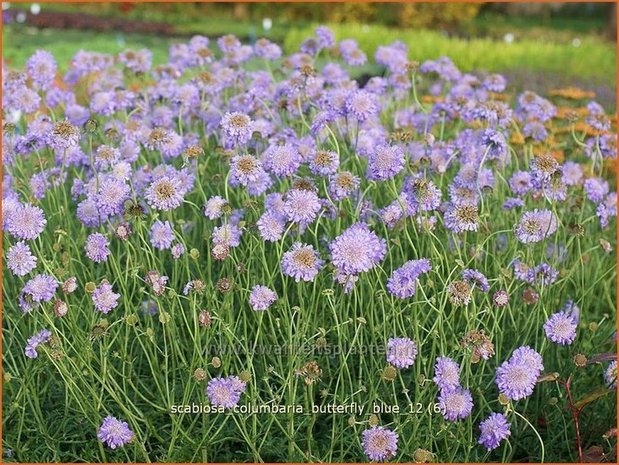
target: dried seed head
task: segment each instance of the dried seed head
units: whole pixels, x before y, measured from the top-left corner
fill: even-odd
[[[306,384],[310,385],[320,378],[322,374],[322,370],[316,361],[310,361],[304,365],[299,369],[295,371],[295,375],[303,377]]]
[[[197,368],[194,372],[193,376],[195,380],[200,382],[201,381],[205,380],[207,376],[207,374],[205,370],[201,368]]]
[[[452,305],[459,306],[467,306],[471,299],[471,288],[469,284],[465,281],[461,280],[456,280],[449,285],[448,291],[449,295],[449,299]]]
[[[202,310],[199,314],[198,319],[200,326],[205,327],[210,327],[212,321],[211,318],[210,312],[206,310]]]
[[[218,280],[216,287],[217,290],[222,293],[227,293],[231,291],[232,289],[233,284],[233,280],[229,277],[225,277]]]
[[[382,375],[382,378],[387,381],[393,381],[396,379],[397,375],[397,370],[394,366],[389,365],[384,368]]]
[[[371,427],[376,426],[379,424],[379,419],[377,415],[373,414],[371,415],[370,416],[368,422]]]
[[[246,370],[244,370],[239,374],[239,378],[242,382],[246,383],[250,381],[252,377],[250,372]]]
[[[77,288],[77,284],[76,277],[70,277],[62,284],[61,288],[63,292],[63,293],[68,294],[73,293]]]
[[[87,282],[84,288],[87,293],[92,294],[96,289],[96,284],[93,282]]]
[[[534,304],[538,301],[539,297],[538,293],[532,288],[528,288],[523,291],[523,298],[524,302],[530,305]]]
[[[223,243],[219,243],[214,245],[211,251],[212,257],[216,260],[222,261],[229,256],[229,247]]]
[[[220,358],[215,356],[216,357],[213,357],[211,361],[211,365],[215,368],[219,368],[221,365],[221,360]]]
[[[430,451],[423,449],[419,448],[414,451],[413,455],[413,459],[415,463],[428,463],[432,461],[433,455]]]
[[[68,306],[67,303],[61,300],[57,299],[54,303],[53,305],[54,313],[57,317],[63,317],[67,314],[68,310]]]
[[[132,229],[130,224],[126,223],[121,223],[116,227],[115,232],[116,236],[123,241],[128,240],[132,233]]]
[[[576,354],[573,359],[575,366],[580,367],[585,367],[587,363],[587,358],[585,355],[581,354]]]

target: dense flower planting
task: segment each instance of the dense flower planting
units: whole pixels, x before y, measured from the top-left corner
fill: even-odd
[[[614,117],[576,89],[564,89],[547,98],[531,92],[514,93],[500,74],[462,74],[446,56],[418,64],[401,41],[380,47],[370,58],[351,40],[336,41],[330,29],[321,26],[290,57],[266,38],[247,46],[231,35],[213,41],[201,36],[171,47],[168,64],[153,66],[150,50],[126,51],[115,56],[81,50],[62,74],[53,56],[42,49],[29,58],[25,71],[3,68],[3,296],[4,444],[19,461],[499,461],[575,461],[596,446],[605,459],[613,455],[616,406],[616,203]],[[355,68],[373,59],[385,71],[361,84],[350,77]]]

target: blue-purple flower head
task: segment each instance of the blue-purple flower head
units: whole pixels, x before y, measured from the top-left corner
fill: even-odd
[[[561,345],[569,345],[575,340],[579,317],[579,308],[573,301],[569,300],[561,311],[552,314],[544,324],[544,330],[547,338],[551,341]]]
[[[480,435],[478,443],[484,446],[489,451],[497,448],[502,440],[508,438],[511,434],[510,429],[511,425],[503,414],[493,412],[490,416],[480,423],[479,427],[480,429]]]
[[[404,369],[410,367],[415,361],[417,354],[417,346],[415,342],[408,338],[389,338],[387,345],[387,353],[386,358],[388,363],[397,368]]]
[[[50,338],[52,334],[50,330],[44,329],[29,338],[28,337],[26,348],[25,346],[24,352],[27,357],[33,359],[38,357],[37,349],[39,345],[46,343]]]
[[[224,147],[232,149],[247,144],[251,138],[253,131],[253,122],[250,117],[243,113],[237,112],[227,112],[221,120],[221,126],[224,138]]]
[[[442,357],[437,357],[435,365],[435,375],[433,379],[441,391],[444,390],[450,390],[460,386],[459,376],[460,374],[460,365],[452,359],[448,357],[440,356]]]
[[[367,178],[371,180],[386,180],[394,177],[404,168],[405,160],[405,155],[401,147],[394,145],[388,145],[384,144],[378,146],[369,154],[367,172]]]
[[[501,393],[505,395],[508,399],[516,401],[528,397],[532,394],[538,378],[542,371],[543,367],[541,356],[535,351],[529,347],[524,346],[515,350],[509,360],[505,361],[497,370],[496,375],[496,383]]]
[[[36,268],[37,258],[32,253],[29,246],[21,241],[15,244],[7,251],[6,258],[7,266],[12,273],[17,276],[23,276],[29,273]]]
[[[422,274],[428,273],[431,269],[431,267],[429,259],[421,259],[419,260],[410,260],[393,272],[387,283],[387,287],[390,293],[399,298],[403,299],[411,297],[416,294],[416,282],[419,276]]]
[[[302,189],[292,189],[287,192],[283,207],[285,213],[288,220],[294,223],[298,223],[302,226],[307,226],[315,220],[322,207],[320,200],[317,194],[313,191]]]
[[[277,144],[269,146],[263,155],[263,165],[265,169],[277,176],[282,177],[288,177],[294,174],[298,169],[301,164],[301,157],[297,149],[291,144],[285,143],[287,144]]]
[[[454,421],[466,418],[471,414],[473,406],[473,401],[470,391],[459,386],[453,388],[440,390],[438,401],[442,415],[447,421]]]
[[[111,252],[109,248],[109,241],[103,234],[99,233],[94,233],[89,235],[86,241],[85,250],[86,256],[91,260],[97,263],[105,262],[108,258]]]
[[[172,226],[169,221],[163,222],[158,220],[151,225],[150,236],[150,241],[154,248],[160,250],[165,250],[171,247],[175,237],[174,232]]]
[[[606,369],[604,373],[604,378],[605,382],[609,389],[616,390],[617,386],[617,361],[613,360]]]
[[[348,119],[362,123],[378,114],[379,109],[375,95],[363,90],[354,90],[349,95],[345,102],[346,112]]]
[[[45,50],[38,50],[27,60],[26,69],[35,86],[43,90],[50,88],[54,81],[57,69],[57,64],[53,55]]]
[[[110,312],[118,306],[118,300],[121,295],[114,292],[111,284],[104,281],[95,289],[91,296],[95,309],[100,312],[106,314]]]
[[[558,227],[558,221],[554,213],[549,210],[536,210],[525,212],[515,230],[516,236],[521,243],[534,243],[539,242],[555,233]]]
[[[246,383],[236,376],[230,376],[226,377],[221,377],[213,378],[208,382],[206,392],[210,403],[214,406],[230,409],[238,405],[242,393],[244,393],[246,389]]]
[[[120,420],[112,416],[107,416],[103,421],[98,430],[97,435],[98,439],[112,449],[122,447],[134,440],[135,436],[134,432],[129,427],[128,423]]]
[[[32,240],[37,238],[43,231],[47,222],[44,213],[42,209],[27,203],[18,205],[9,215],[6,221],[6,227],[7,231],[17,238],[25,240]]]
[[[263,285],[257,285],[252,288],[249,300],[249,302],[253,310],[258,311],[263,311],[268,309],[277,299],[277,294],[272,290],[268,287]]]
[[[480,219],[477,205],[465,203],[450,203],[447,208],[444,215],[444,221],[446,228],[455,233],[461,233],[467,231],[477,231]]]
[[[49,302],[54,297],[58,284],[55,278],[47,274],[38,274],[29,280],[24,286],[23,291],[24,296],[28,298],[30,302],[34,302],[38,303],[43,302]]]
[[[381,262],[386,253],[386,241],[378,236],[364,223],[356,223],[348,228],[328,245],[331,253],[331,260],[334,266],[343,273],[350,274],[356,274],[368,271]]]
[[[362,442],[364,451],[370,460],[375,461],[384,461],[394,458],[397,452],[398,434],[382,426],[374,426],[362,432]]]
[[[284,274],[293,278],[298,282],[302,280],[308,282],[314,280],[324,263],[319,257],[317,252],[312,245],[304,244],[300,242],[296,242],[289,251],[283,254],[281,266]]]
[[[149,205],[154,209],[166,211],[175,209],[182,205],[184,198],[184,190],[179,179],[175,176],[169,176],[165,175],[154,181],[149,185],[145,192],[145,197]]]
[[[462,273],[462,278],[468,283],[475,286],[475,287],[483,292],[489,292],[490,286],[488,280],[484,274],[477,270],[473,269],[465,269]]]
[[[268,210],[263,213],[256,224],[261,238],[266,241],[275,242],[281,239],[284,233],[286,224],[284,217],[276,212]]]
[[[322,176],[334,175],[336,173],[339,166],[339,157],[337,153],[333,151],[323,150],[315,150],[312,155],[311,159],[309,161],[309,169],[315,174]]]

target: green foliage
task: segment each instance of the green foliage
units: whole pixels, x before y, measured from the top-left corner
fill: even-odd
[[[507,43],[485,38],[476,38],[471,40],[449,37],[439,31],[423,30],[406,30],[394,29],[376,25],[352,24],[330,24],[338,39],[349,38],[356,39],[367,54],[372,57],[378,46],[398,40],[402,41],[409,47],[409,58],[420,62],[429,59],[435,59],[441,56],[449,56],[459,68],[466,72],[473,70],[495,72],[517,69],[558,72],[573,77],[596,79],[601,82],[612,83],[616,82],[616,49],[614,45],[592,37],[583,38],[579,47],[574,47],[571,43],[563,44],[530,40],[524,40]],[[313,33],[314,27],[292,30],[288,33],[285,43],[286,52],[297,50],[304,38]]]

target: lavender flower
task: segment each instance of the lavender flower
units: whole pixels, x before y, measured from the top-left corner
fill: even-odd
[[[463,204],[455,204],[453,203],[448,206],[444,216],[445,226],[450,230],[456,233],[460,233],[466,231],[477,231],[479,223],[479,217],[477,205]]]
[[[515,350],[509,360],[503,363],[496,371],[496,383],[501,393],[505,395],[508,399],[516,401],[528,397],[532,394],[539,375],[543,369],[541,358],[539,354],[529,347],[524,346]]]
[[[440,356],[442,357],[437,357],[435,365],[435,375],[433,379],[441,391],[446,390],[451,390],[461,385],[459,379],[460,366],[452,358]]]
[[[28,204],[19,204],[13,211],[6,220],[6,227],[7,231],[16,237],[25,240],[32,240],[37,238],[45,228],[46,222],[45,216],[43,210],[38,207]]]
[[[617,361],[613,360],[609,365],[606,370],[604,374],[604,378],[605,382],[609,389],[616,390],[617,386]]]
[[[303,244],[300,242],[296,242],[289,251],[284,254],[282,258],[282,270],[284,274],[293,278],[298,282],[301,280],[306,281],[313,281],[324,263],[324,261],[319,258],[318,254],[311,245]]]
[[[11,247],[7,252],[6,259],[8,267],[15,276],[23,276],[29,273],[36,268],[37,258],[32,255],[30,248],[26,243],[20,241]]]
[[[227,112],[223,117],[221,121],[221,126],[223,130],[224,138],[224,145],[228,148],[233,148],[244,145],[251,139],[253,132],[253,122],[248,115],[238,112]]]
[[[503,414],[492,412],[488,418],[481,422],[479,426],[480,430],[480,435],[478,443],[484,446],[489,451],[498,447],[501,441],[507,438],[511,435],[510,429],[511,425],[507,420]]]
[[[401,267],[395,270],[392,274],[387,283],[387,287],[390,293],[399,298],[403,299],[411,297],[416,294],[416,281],[421,274],[428,273],[431,269],[429,259],[422,259],[418,260],[412,260],[407,262]]]
[[[260,236],[266,241],[275,242],[282,238],[285,228],[285,219],[279,214],[272,211],[265,211],[256,223],[258,227]]]
[[[111,252],[109,248],[109,241],[103,234],[99,233],[93,233],[88,236],[85,247],[86,256],[91,260],[97,263],[105,262],[109,256]]]
[[[95,309],[100,312],[106,314],[112,310],[117,307],[120,295],[113,292],[112,285],[107,282],[102,282],[94,291],[91,296]]]
[[[168,221],[163,222],[158,220],[151,226],[150,235],[150,241],[153,246],[154,247],[159,250],[165,250],[170,248],[174,240],[174,234],[173,229],[171,225]]]
[[[373,461],[384,461],[395,457],[397,452],[398,434],[386,428],[379,426],[373,426],[373,427],[362,432],[362,438],[363,448],[366,455]]]
[[[389,338],[387,345],[387,362],[394,366],[394,367],[402,369],[410,367],[414,362],[417,355],[417,346],[414,341],[408,338]]]
[[[340,235],[333,240],[329,245],[333,265],[341,272],[349,274],[359,274],[357,273],[368,271],[379,263],[384,257],[386,253],[386,241],[380,238],[373,232],[369,228],[366,223],[356,223],[348,228]]]
[[[249,300],[251,306],[253,310],[257,311],[261,311],[266,310],[277,300],[277,294],[266,286],[261,285],[257,285],[252,288]]]
[[[54,296],[59,283],[52,276],[45,274],[38,274],[29,280],[25,285],[22,293],[32,301],[38,303],[51,301]]]
[[[37,348],[38,346],[47,342],[51,336],[51,332],[47,329],[43,329],[36,334],[31,337],[27,339],[27,344],[24,350],[26,357],[33,359],[38,357]]]
[[[264,168],[277,176],[284,177],[289,177],[297,171],[301,163],[301,158],[297,150],[290,144],[285,144],[281,145],[272,145],[266,150],[263,156],[263,162]]]
[[[307,226],[315,220],[319,211],[321,210],[321,204],[318,195],[312,191],[296,189],[291,189],[286,195],[286,197],[283,208],[288,220],[294,223],[298,223],[303,226]]]
[[[165,211],[172,210],[182,205],[184,198],[184,194],[182,189],[180,180],[173,176],[164,176],[152,182],[145,192],[145,199],[152,208]]]
[[[558,225],[557,219],[553,212],[546,210],[540,210],[536,209],[533,211],[525,212],[515,230],[516,235],[519,241],[525,243],[536,243],[548,237],[556,232]]]
[[[576,339],[576,331],[578,322],[577,317],[572,311],[561,311],[551,315],[544,325],[544,330],[548,339],[551,341],[561,345],[569,345]]]
[[[482,273],[477,270],[473,269],[465,269],[462,273],[462,278],[467,282],[483,292],[488,292],[490,288],[488,280]]]
[[[472,396],[471,396],[470,391],[459,386],[449,389],[442,389],[439,395],[438,401],[443,417],[449,421],[454,421],[468,417],[471,413],[473,406]]]
[[[204,209],[204,215],[210,219],[213,220],[220,218],[222,216],[224,207],[229,205],[228,201],[221,197],[216,195],[210,198],[206,203]]]
[[[405,156],[403,150],[398,146],[384,145],[380,145],[371,153],[368,159],[367,177],[371,180],[386,180],[392,178],[396,175],[403,169],[405,161]]]
[[[112,449],[122,447],[134,440],[135,436],[134,432],[129,427],[128,423],[120,420],[112,416],[107,416],[103,421],[98,430],[97,437],[100,441]]]
[[[218,407],[221,406],[229,409],[235,407],[240,400],[240,396],[246,389],[246,384],[236,376],[229,376],[225,378],[221,377],[211,379],[208,383],[206,391],[211,404]]]

